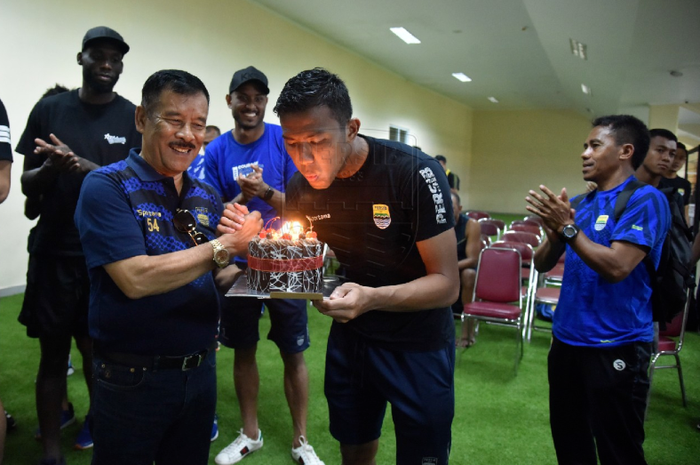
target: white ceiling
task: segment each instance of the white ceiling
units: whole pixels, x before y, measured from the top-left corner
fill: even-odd
[[[302,0],[249,0],[411,81],[477,109],[521,109],[570,108],[593,117],[619,112],[645,113],[648,105],[690,103],[680,113],[679,126],[699,132],[695,136],[700,138],[700,29],[700,0]],[[403,26],[423,42],[417,45],[406,45],[390,32],[389,27]],[[586,43],[588,58],[585,62],[571,54],[569,38]],[[463,72],[474,81],[462,84],[450,75],[454,72]],[[582,92],[581,83],[592,89],[590,97]],[[683,72],[681,77],[670,76],[672,70]],[[495,96],[501,103],[495,104],[486,99]]]

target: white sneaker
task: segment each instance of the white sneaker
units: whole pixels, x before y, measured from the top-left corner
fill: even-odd
[[[301,444],[299,447],[291,449],[291,454],[293,459],[298,463],[302,465],[325,465],[316,454],[312,446],[310,446],[308,442],[304,436],[300,436],[300,440]]]
[[[258,439],[254,440],[245,435],[242,428],[238,437],[230,444],[221,451],[215,458],[216,465],[231,465],[240,461],[249,454],[262,448],[263,444],[263,437],[260,429],[258,432]]]

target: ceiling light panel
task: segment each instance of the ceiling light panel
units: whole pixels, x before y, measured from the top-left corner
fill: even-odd
[[[498,99],[494,98],[496,97],[490,96],[492,97],[488,97],[488,100],[492,102],[493,103],[499,103]]]
[[[403,27],[393,27],[389,29],[402,40],[408,44],[420,44],[421,42],[420,40]]]
[[[466,75],[463,73],[459,72],[457,73],[452,73],[452,76],[462,82],[470,82],[473,80]]]
[[[581,84],[581,88],[583,93],[587,95],[591,95],[591,89],[587,86],[585,84]]]

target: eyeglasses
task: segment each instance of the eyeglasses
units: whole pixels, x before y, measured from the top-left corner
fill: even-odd
[[[208,242],[207,236],[200,232],[196,232],[196,225],[197,225],[195,216],[189,211],[185,209],[178,209],[173,217],[172,221],[175,229],[179,232],[188,234],[194,243],[194,245],[200,245]]]

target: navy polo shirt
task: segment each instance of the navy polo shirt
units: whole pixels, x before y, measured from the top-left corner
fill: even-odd
[[[104,269],[104,265],[140,255],[162,255],[195,246],[190,236],[175,229],[172,220],[177,209],[188,209],[197,219],[197,230],[213,240],[223,207],[220,197],[213,188],[183,173],[183,185],[180,195],[176,190],[173,178],[160,175],[139,154],[141,149],[132,149],[127,159],[101,168],[91,173],[85,178],[76,210],[75,219],[90,275],[91,287],[89,318],[90,334],[99,350],[151,355],[183,355],[202,350],[212,343],[216,334],[219,311],[218,295],[211,272],[206,273],[188,284],[172,291],[139,299],[130,299],[123,294]]]

